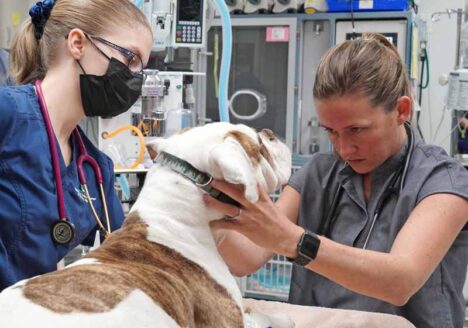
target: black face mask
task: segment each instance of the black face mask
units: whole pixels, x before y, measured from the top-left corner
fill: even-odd
[[[109,66],[105,74],[100,76],[86,74],[80,63],[78,63],[85,74],[80,74],[80,85],[82,102],[85,114],[87,117],[99,116],[103,118],[108,118],[116,116],[128,110],[137,100],[140,96],[143,82],[143,74],[132,73],[126,65],[114,58],[110,58]]]

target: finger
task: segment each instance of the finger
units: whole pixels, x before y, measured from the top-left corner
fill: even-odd
[[[235,220],[228,220],[221,219],[221,220],[210,221],[210,227],[213,229],[223,229],[235,231],[238,231],[239,226]]]
[[[225,181],[223,180],[218,180],[214,179],[211,183],[210,185],[214,188],[220,191],[230,197],[236,201],[244,207],[247,207],[252,204],[245,198],[244,193],[244,186],[240,185],[236,185]]]
[[[263,200],[270,199],[270,196],[267,191],[263,188],[259,182],[257,182],[257,188],[259,195],[259,199]]]
[[[224,215],[232,218],[238,216],[240,212],[240,208],[220,201],[210,196],[210,195],[205,193],[204,195],[203,193],[203,200],[206,205],[224,214]]]

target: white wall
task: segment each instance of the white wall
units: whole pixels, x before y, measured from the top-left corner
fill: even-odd
[[[35,2],[32,0],[0,0],[0,48],[8,48],[13,38],[17,31],[19,26],[25,19],[29,18],[28,12],[30,5]]]
[[[440,121],[443,111],[444,101],[447,91],[447,86],[441,86],[438,81],[441,74],[447,74],[455,67],[456,37],[456,31],[457,19],[455,14],[450,17],[444,14],[438,22],[431,22],[431,14],[438,11],[444,11],[447,9],[455,9],[460,8],[464,9],[468,2],[467,0],[446,0],[442,1],[430,0],[420,0],[419,14],[427,21],[428,39],[428,49],[430,77],[430,83],[428,88],[423,91],[422,108],[420,123],[423,134],[428,142],[433,139],[436,128]],[[450,148],[450,138],[446,137],[450,134],[451,126],[451,113],[446,112],[444,118],[440,131],[434,143],[444,147],[448,152]]]

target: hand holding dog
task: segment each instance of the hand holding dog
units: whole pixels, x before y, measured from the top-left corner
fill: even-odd
[[[205,194],[204,199],[206,205],[224,213],[229,220],[224,219],[211,222],[212,229],[224,229],[236,231],[244,235],[257,245],[276,253],[290,257],[297,257],[296,245],[304,230],[290,221],[286,215],[274,204],[265,190],[257,183],[259,199],[256,203],[249,202],[244,196],[244,191],[241,185],[236,185],[220,180],[214,180],[210,185],[219,190],[232,198],[241,204],[239,208],[235,206],[221,202]]]

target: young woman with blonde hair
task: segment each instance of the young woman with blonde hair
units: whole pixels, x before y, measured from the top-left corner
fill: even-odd
[[[80,120],[86,116],[111,117],[127,111],[140,95],[143,78],[142,71],[148,60],[152,43],[152,32],[142,12],[129,0],[43,0],[31,7],[30,13],[31,19],[25,22],[14,41],[11,50],[11,75],[20,86],[0,88],[0,260],[0,290],[20,280],[54,270],[58,261],[79,243],[92,243],[97,229],[101,228],[103,236],[120,226],[123,220],[123,211],[114,190],[113,162],[91,143],[77,126]],[[87,181],[88,189],[83,188],[83,174]]]

